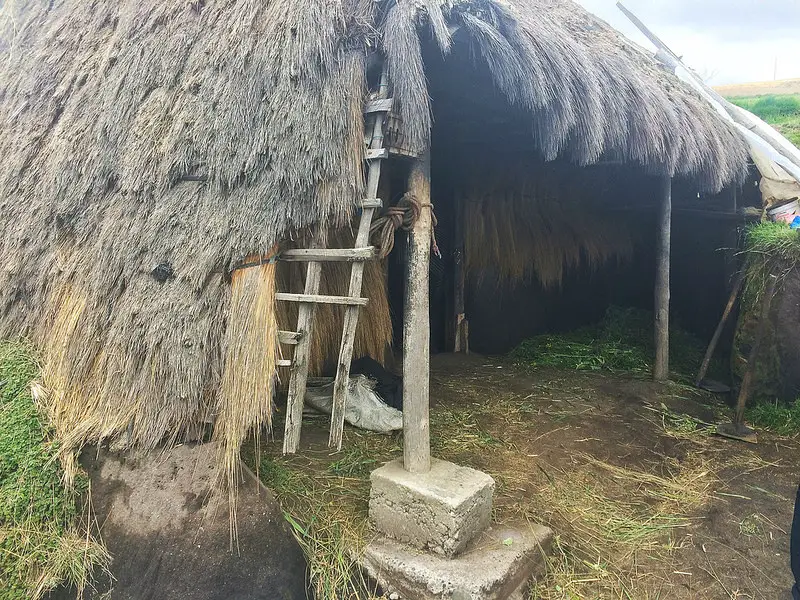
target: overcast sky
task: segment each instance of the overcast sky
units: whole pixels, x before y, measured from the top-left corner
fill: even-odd
[[[800,0],[622,0],[626,7],[633,12],[679,56],[713,85],[773,80],[775,73],[775,62],[777,57],[777,79],[800,78]],[[652,47],[616,6],[616,0],[576,0],[582,5],[638,43],[652,50]]]

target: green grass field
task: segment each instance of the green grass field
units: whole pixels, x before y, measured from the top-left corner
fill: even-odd
[[[734,97],[728,98],[731,102],[755,114],[774,127],[800,148],[800,93],[791,95],[771,95],[747,97]]]

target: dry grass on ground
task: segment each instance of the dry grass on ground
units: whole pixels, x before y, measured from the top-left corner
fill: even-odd
[[[788,587],[787,540],[796,464],[800,457],[798,440],[762,435],[762,445],[750,448],[711,435],[709,424],[720,418],[723,407],[708,408],[708,399],[681,385],[662,386],[628,377],[552,370],[522,371],[504,362],[478,358],[436,357],[432,379],[432,440],[434,456],[487,471],[497,482],[494,519],[496,523],[543,522],[558,534],[547,572],[531,589],[532,598],[544,600],[591,598],[665,599],[670,598],[775,598]],[[366,597],[349,551],[361,547],[371,534],[366,521],[370,471],[383,462],[401,456],[401,439],[347,429],[343,452],[332,454],[325,448],[326,422],[320,418],[305,425],[303,449],[297,457],[281,458],[279,440],[269,445],[259,462],[260,477],[275,490],[311,561],[312,575],[318,598]]]

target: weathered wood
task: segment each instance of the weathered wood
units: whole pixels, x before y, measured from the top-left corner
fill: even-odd
[[[294,262],[308,262],[312,261],[325,262],[354,262],[371,260],[376,257],[376,251],[374,247],[370,246],[365,247],[334,249],[295,249],[283,251],[280,256],[280,260]]]
[[[669,378],[669,322],[670,288],[671,205],[671,178],[664,176],[659,187],[660,205],[658,220],[657,260],[656,269],[655,300],[655,341],[656,355],[653,374],[655,381],[663,381]]]
[[[341,449],[343,436],[344,420],[349,383],[349,374],[359,315],[359,306],[350,306],[345,310],[343,329],[332,402],[331,425],[329,435],[329,447]],[[366,152],[369,163],[365,200],[376,199],[380,181],[382,161],[371,159],[388,157],[388,151],[383,148],[383,115],[377,114],[373,117],[370,149]],[[367,245],[375,208],[363,207],[354,246],[359,247]],[[349,291],[350,298],[360,297],[363,279],[364,262],[352,264]],[[384,65],[379,88],[379,99],[385,99],[388,89],[388,73]]]
[[[366,151],[365,158],[368,161],[373,161],[381,159],[385,159],[389,157],[389,153],[388,149],[384,148],[371,148]]]
[[[772,300],[774,295],[778,279],[776,275],[770,275],[763,297],[761,311],[754,341],[748,358],[747,365],[740,389],[734,419],[734,425],[743,425],[744,421],[744,414],[747,401],[750,395],[750,390],[755,373],[758,356],[760,349],[767,327]]]
[[[328,304],[352,306],[365,306],[369,303],[367,298],[347,297],[311,294],[276,293],[276,300],[312,304]]]
[[[281,359],[276,361],[276,366],[279,367],[290,367],[294,364],[291,360],[285,359]]]
[[[426,152],[412,162],[409,177],[409,191],[423,207],[419,218],[411,230],[408,251],[408,269],[404,316],[403,343],[403,384],[404,468],[411,473],[425,473],[430,471],[429,380],[430,328],[429,317],[429,268],[432,230],[430,184],[430,151]]]
[[[300,336],[299,342],[295,347],[288,391],[283,451],[284,455],[296,453],[299,447],[302,424],[302,416],[311,348],[311,337],[316,308],[316,303],[303,302],[298,309],[298,321],[297,332]],[[315,297],[319,291],[321,276],[321,262],[309,262],[307,268],[305,287],[305,294],[289,296],[298,296]],[[319,230],[315,235],[311,243],[312,248],[320,248],[326,232]],[[282,295],[276,293],[276,298]]]
[[[741,269],[735,279],[729,299],[726,305],[721,318],[709,344],[702,363],[696,378],[695,385],[699,386],[702,381],[705,377],[715,350],[728,319],[732,311],[744,282],[746,271]]]
[[[374,100],[367,103],[364,110],[364,114],[370,114],[384,112],[390,112],[393,107],[394,98],[388,98],[386,99]]]
[[[297,345],[303,337],[301,333],[298,332],[280,331],[278,333],[279,341],[281,344],[292,345]]]
[[[468,325],[465,310],[465,267],[464,210],[464,198],[455,198],[455,207],[454,248],[454,307],[455,335],[454,352],[468,353]]]
[[[362,209],[367,208],[373,208],[378,209],[383,207],[383,203],[381,199],[377,198],[371,199],[365,199],[361,201],[360,206]]]

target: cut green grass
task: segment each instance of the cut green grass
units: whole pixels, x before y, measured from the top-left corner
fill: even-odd
[[[800,398],[792,404],[788,405],[777,402],[760,402],[748,410],[746,414],[747,421],[756,427],[784,436],[792,436],[800,434]]]
[[[78,479],[77,489],[67,490],[62,483],[62,473],[56,457],[58,449],[41,417],[30,391],[31,382],[38,374],[38,367],[30,349],[24,343],[0,343],[0,481],[0,597],[6,600],[37,599],[62,584],[73,586],[81,592],[91,584],[93,573],[108,566],[110,559],[103,546],[79,531],[78,495],[86,490],[86,478]]]
[[[620,371],[643,374],[650,372],[655,353],[653,333],[653,316],[651,312],[633,308],[622,308],[612,306],[599,324],[558,335],[550,334],[536,336],[525,341],[509,354],[516,363],[537,367],[543,366],[590,371]],[[673,372],[689,380],[700,364],[704,353],[704,346],[701,341],[675,324],[670,329],[670,341]],[[719,371],[722,365],[716,361],[712,366],[712,372]]]

